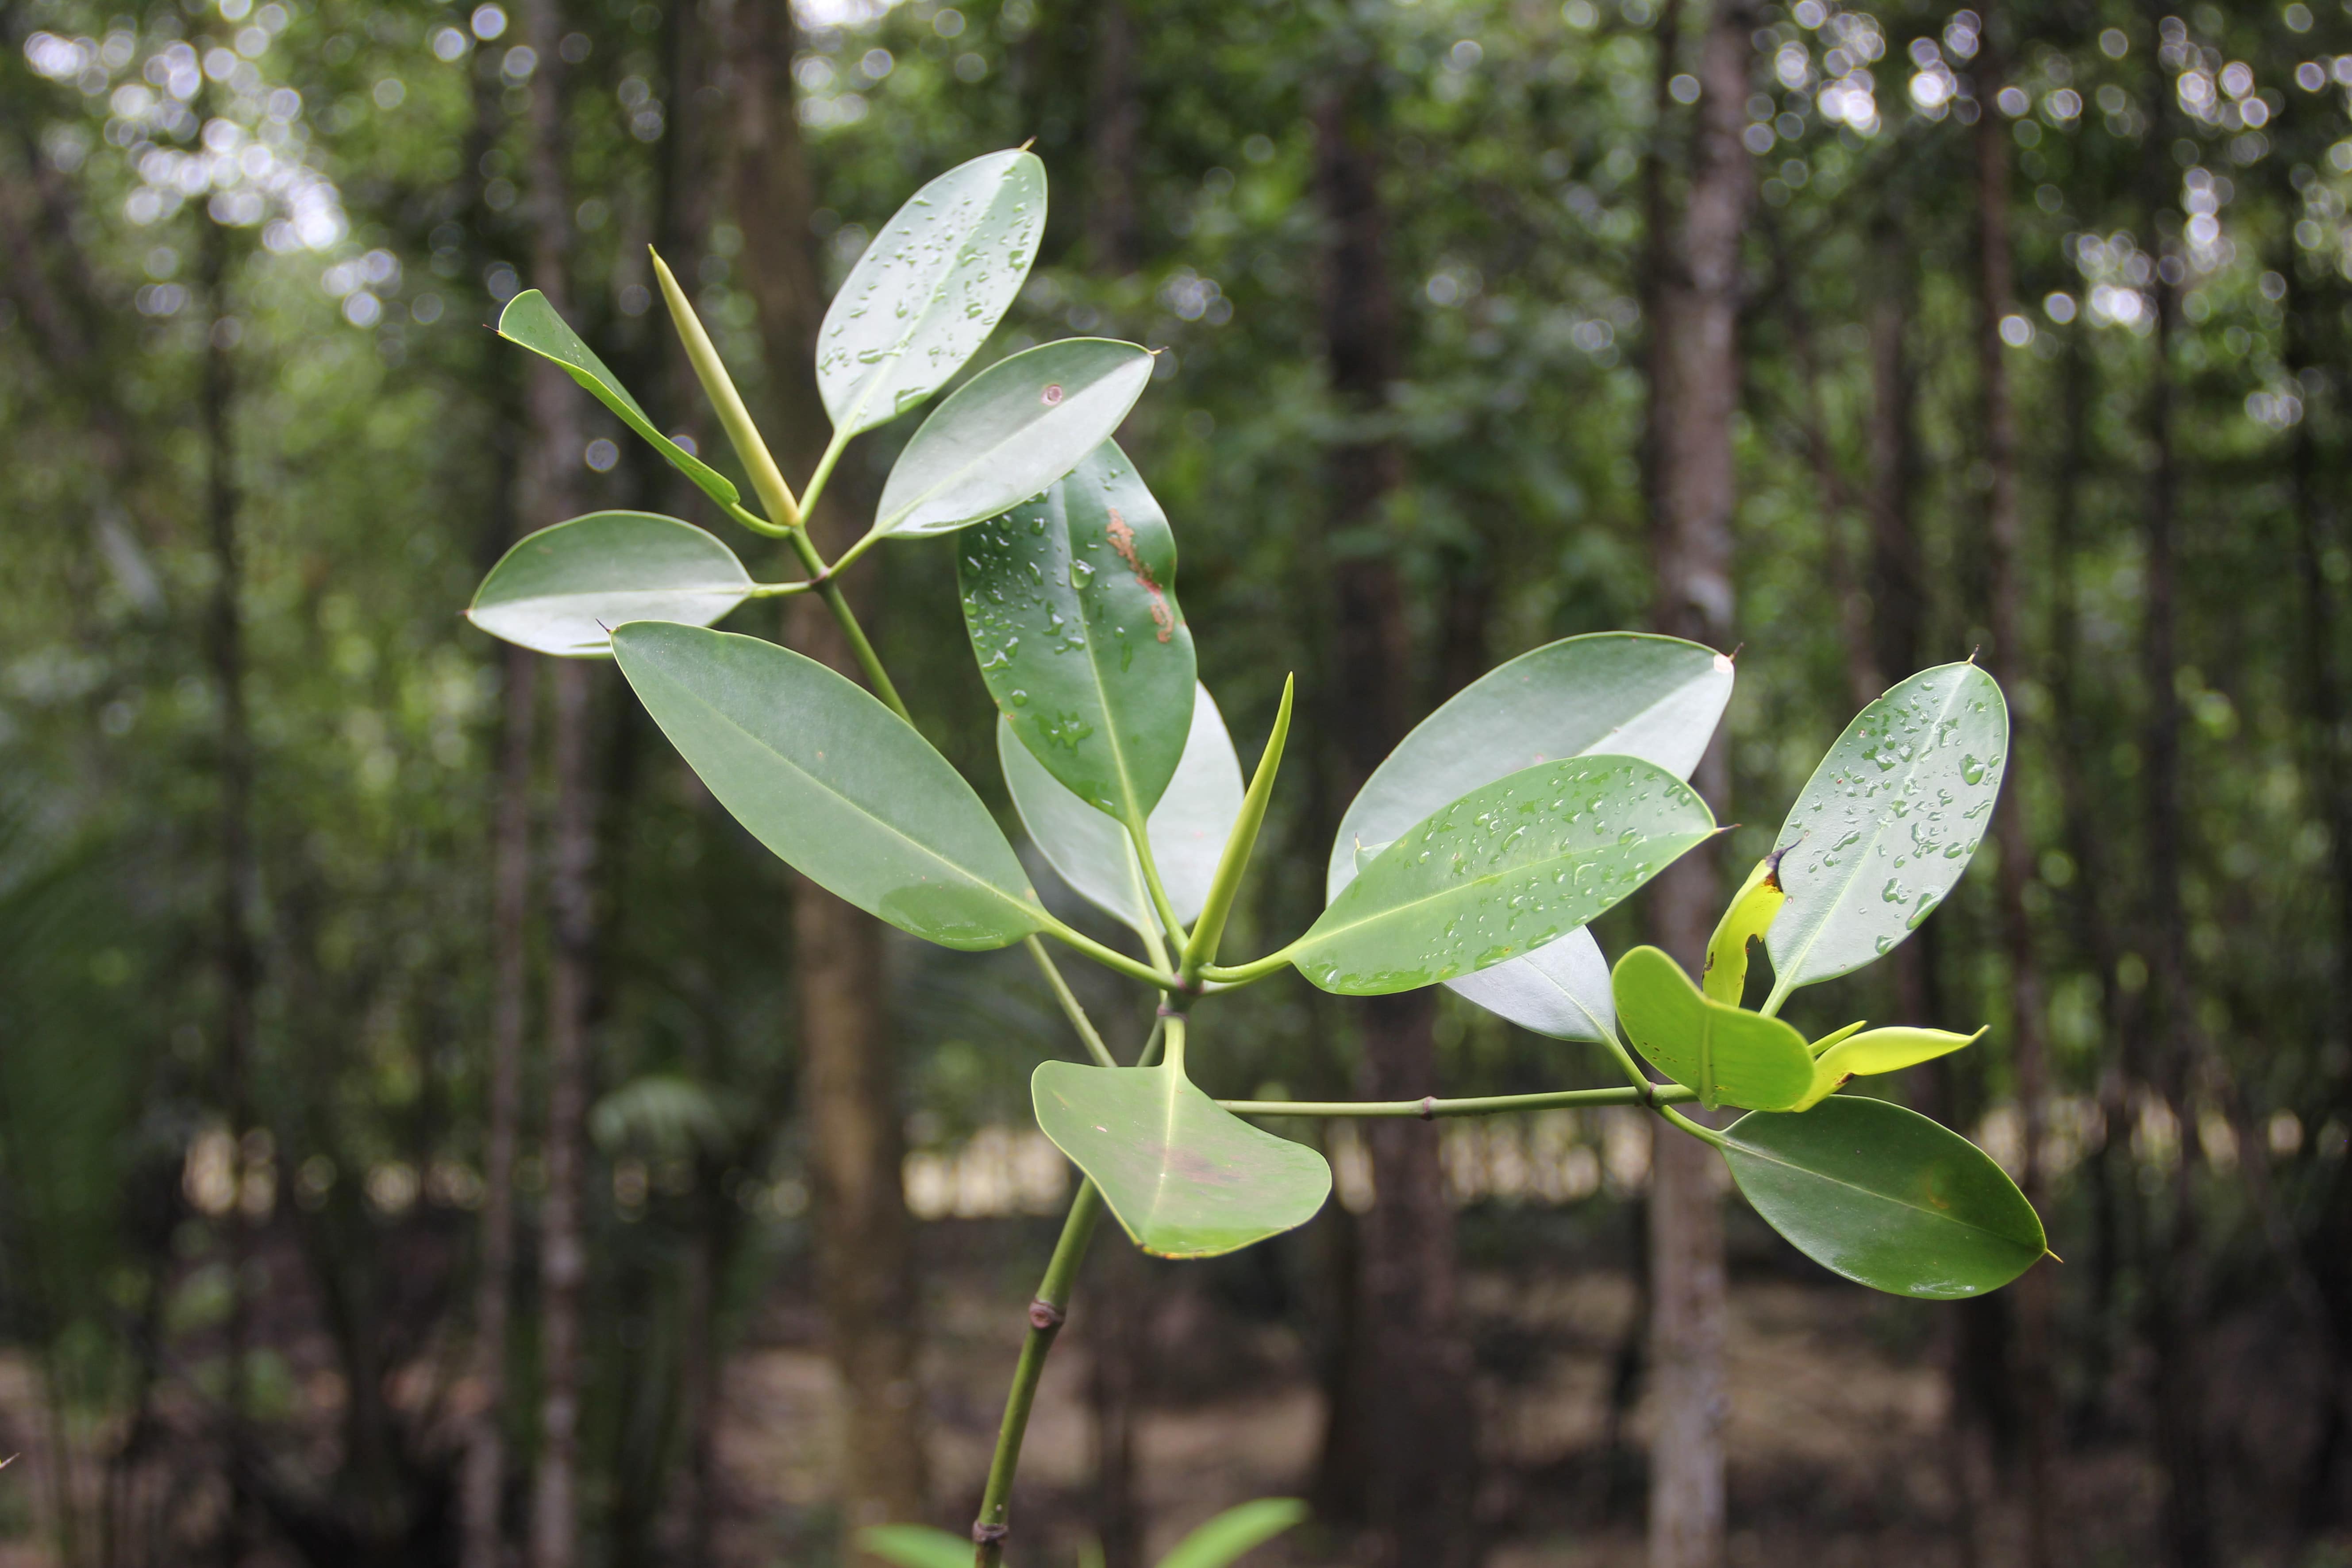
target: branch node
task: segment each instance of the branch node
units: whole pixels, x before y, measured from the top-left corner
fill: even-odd
[[[1434,1096],[1424,1096],[1419,1103],[1419,1117],[1425,1121],[1435,1120],[1436,1101]]]
[[[1041,1299],[1033,1299],[1027,1309],[1027,1320],[1033,1329],[1041,1331],[1055,1331],[1065,1323],[1066,1316],[1063,1310]]]
[[[1008,1538],[1011,1532],[1008,1525],[1001,1523],[987,1523],[976,1521],[971,1528],[971,1536],[975,1544],[983,1546],[1001,1543]]]

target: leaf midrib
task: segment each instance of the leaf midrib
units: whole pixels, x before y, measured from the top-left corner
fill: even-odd
[[[964,881],[990,894],[1027,918],[1033,912],[1020,898],[953,861],[819,778],[666,672],[663,677],[673,688],[820,792],[838,801],[878,828],[950,870]]]
[[[1898,1208],[1906,1209],[1927,1218],[2021,1247],[2029,1244],[1980,1225],[1801,1164],[1736,1139],[1736,1127],[1727,1133],[1727,1143],[1741,1154],[1762,1161]],[[1805,1114],[1800,1113],[1751,1112],[1751,1114]]]
[[[1853,866],[1835,895],[1816,921],[1787,967],[1790,987],[1808,982],[1803,978],[1805,963],[1846,900],[1848,894],[1861,884],[1863,869],[1870,851],[1874,851],[1895,819],[1890,815],[1875,826],[1866,840],[1857,845]],[[1955,683],[1953,690],[1937,714],[1938,723],[1949,712],[1968,682],[1965,673]],[[1924,755],[1913,762],[1905,776],[1906,781],[1915,776],[1924,768]]]
[[[1454,884],[1422,898],[1404,902],[1385,905],[1372,912],[1348,922],[1325,929],[1319,920],[1299,942],[1302,946],[1311,940],[1319,944],[1395,917],[1421,910],[1431,905],[1486,888],[1510,877],[1562,863],[1575,864],[1581,860],[1598,863],[1621,846],[1610,845],[1584,856],[1565,853],[1528,860],[1503,870],[1486,873],[1465,883]],[[1343,894],[1353,891],[1358,884],[1352,881]],[[1693,835],[1694,842],[1706,836],[1701,833]],[[1659,837],[1675,836],[1662,833]]]

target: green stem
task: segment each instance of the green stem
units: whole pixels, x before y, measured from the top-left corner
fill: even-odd
[[[1726,1149],[1727,1142],[1719,1131],[1695,1121],[1664,1103],[1654,1103],[1652,1108],[1663,1118],[1684,1131],[1720,1150]]]
[[[1241,965],[1226,966],[1203,963],[1198,971],[1201,978],[1228,986],[1237,986],[1250,984],[1279,971],[1289,964],[1289,948]]]
[[[785,526],[772,522],[751,512],[738,502],[723,504],[728,515],[740,525],[768,537],[780,538],[786,536],[793,531]]]
[[[1717,1131],[1693,1121],[1673,1109],[1668,1100],[1686,1101],[1698,1098],[1694,1091],[1677,1085],[1654,1083],[1612,1029],[1603,1032],[1603,1041],[1632,1081],[1637,1098],[1669,1123],[1720,1150],[1727,1142]]]
[[[872,685],[875,694],[902,719],[912,724],[911,717],[841,589],[805,529],[793,529],[788,538],[810,574],[810,584],[818,592],[849,643],[854,657]]]
[[[1097,1066],[1108,1068],[1118,1066],[1095,1027],[1043,944],[1034,934],[1024,938],[1024,944],[1045,976],[1057,1002]]]
[[[823,494],[830,477],[850,437],[850,433],[836,427],[804,488],[801,500],[801,516],[813,516],[819,497]],[[851,554],[860,553],[873,535],[869,534],[866,540],[853,547]]]
[[[1776,974],[1774,985],[1766,1001],[1759,1010],[1761,1016],[1769,1017],[1775,1016],[1788,995],[1794,988],[1791,983]]]
[[[1190,941],[1182,944],[1179,973],[1188,984],[1196,984],[1205,974],[1219,980],[1231,977],[1213,970],[1213,961],[1242,878],[1249,862],[1284,752],[1292,712],[1294,680],[1286,677],[1275,723],[1226,842]]]
[[[1149,894],[1170,942],[1180,953],[1186,950],[1188,936],[1167,892],[1149,841],[1148,825],[1130,822],[1126,825],[1126,830],[1136,852]]]
[[[814,585],[806,581],[772,584],[756,584],[750,590],[746,597],[755,599],[775,598],[796,595],[811,591]]]
[[[1107,967],[1163,991],[1178,989],[1180,982],[1175,974],[1148,965],[1114,950],[1058,921],[1055,921],[1046,928],[1047,933]]]
[[[1048,1353],[1065,1319],[1075,1275],[1088,1247],[1103,1207],[1099,1193],[1091,1182],[1082,1182],[1027,1317],[1030,1326],[1014,1373],[972,1536],[975,1542],[975,1568],[999,1568],[1007,1535],[1010,1495],[1032,1406]]]
[[[1557,1091],[1498,1097],[1392,1101],[1330,1102],[1219,1100],[1221,1108],[1238,1115],[1288,1116],[1321,1118],[1436,1118],[1475,1116],[1570,1107],[1636,1105],[1696,1099],[1694,1092],[1679,1085],[1656,1085],[1652,1092],[1632,1087]]]
[[[1184,1073],[1184,1053],[1186,1041],[1187,1021],[1181,1014],[1171,1014],[1164,1017],[1165,1063],[1181,1079]]]

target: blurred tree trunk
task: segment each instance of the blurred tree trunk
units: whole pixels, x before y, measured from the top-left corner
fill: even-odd
[[[1127,0],[1101,0],[1094,16],[1094,52],[1088,106],[1090,161],[1087,203],[1087,234],[1094,268],[1112,279],[1133,273],[1142,259],[1139,158],[1143,116],[1134,77],[1136,18]]]
[[[810,1131],[817,1273],[845,1423],[840,1485],[843,1519],[852,1527],[922,1518],[927,1505],[927,1473],[917,1360],[920,1342],[909,1226],[900,1184],[904,1152],[880,924],[805,879],[794,879],[794,970],[800,1013],[803,1110]],[[795,111],[790,70],[797,37],[787,7],[737,0],[728,56],[732,77],[732,171],[736,219],[759,266],[746,271],[761,336],[777,458],[790,476],[808,474],[824,444],[828,425],[814,382],[814,348],[824,305],[810,220],[815,203]],[[831,559],[860,532],[855,462],[845,462],[810,521],[812,538]],[[787,621],[793,645],[855,680],[861,677],[838,626],[812,596],[798,600]],[[874,608],[878,558],[843,584],[862,617]]]
[[[1732,523],[1737,498],[1732,426],[1741,379],[1738,337],[1742,242],[1756,188],[1751,157],[1741,143],[1759,13],[1751,0],[1717,0],[1702,44],[1696,117],[1688,148],[1688,181],[1679,213],[1669,218],[1662,169],[1654,167],[1650,448],[1656,630],[1725,649],[1730,646],[1733,621]],[[1664,1131],[1654,1138],[1650,1201],[1652,1437],[1648,1556],[1653,1568],[1714,1568],[1723,1561],[1726,1288],[1716,1157],[1701,1142]],[[1688,854],[1657,879],[1652,908],[1655,938],[1696,975],[1723,892],[1710,845]],[[1725,738],[1718,733],[1693,777],[1694,786],[1719,809],[1727,805],[1728,775]],[[1672,31],[1661,32],[1660,99],[1675,65]]]
[[[2013,302],[2012,265],[2009,227],[2011,132],[2003,115],[1981,113],[1974,132],[1978,159],[1979,301],[1977,333],[1989,485],[1985,530],[1990,568],[1990,673],[2014,699],[2028,677],[2016,419],[2009,384],[2002,326]],[[1996,808],[1997,903],[2011,999],[2012,1057],[2025,1143],[2021,1187],[2038,1210],[2046,1211],[2048,1194],[2042,1165],[2047,1077],[2042,971],[2025,895],[2032,855],[2025,810],[2025,716],[2011,701],[2005,787]],[[2026,1568],[2051,1568],[2053,1563],[2055,1423],[2051,1278],[2038,1264],[2004,1303],[1994,1298],[1990,1310],[2014,1312],[2013,1404],[2020,1416],[2026,1514]],[[1988,10],[1978,64],[1978,102],[1994,103],[2005,78],[1998,18]]]
[[[2179,1132],[2167,1225],[2151,1239],[2163,1252],[2147,1259],[2146,1311],[2154,1366],[2158,1458],[2168,1479],[2163,1527],[2172,1568],[2210,1568],[2218,1561],[2205,1452],[2201,1353],[2194,1321],[2199,1246],[2193,1174],[2197,1160],[2192,1042],[2183,1010],[2190,1004],[2180,868],[2187,850],[2181,805],[2176,607],[2178,479],[2173,422],[2172,340],[2178,329],[2179,258],[2166,246],[2153,283],[2156,320],[2147,435],[2152,461],[2142,532],[2145,578],[2142,655],[2147,709],[2142,743],[2145,839],[2140,857],[2149,877],[2143,914],[2148,982],[2138,1014],[2149,1084],[2174,1118]]]
[[[248,716],[243,608],[244,576],[232,423],[236,393],[233,351],[241,331],[225,299],[228,237],[220,224],[199,217],[203,296],[211,318],[203,361],[203,416],[205,443],[205,535],[215,574],[205,625],[205,649],[219,703],[216,747],[219,872],[216,933],[221,1039],[219,1089],[234,1147],[232,1169],[239,1181],[234,1202],[223,1216],[228,1278],[225,1396],[233,1455],[247,1444],[250,1223],[243,1200],[248,1134],[256,1130],[251,1085],[260,959],[253,925],[257,885],[251,821],[255,761]],[[222,1544],[224,1561],[235,1565],[250,1544],[250,1512],[243,1488],[233,1487]]]
[[[1333,1404],[1356,1410],[1352,1446],[1377,1563],[1433,1568],[1472,1561],[1470,1508],[1475,1472],[1469,1350],[1459,1322],[1454,1227],[1433,1125],[1386,1121],[1365,1124],[1375,1194],[1358,1228],[1357,1314],[1347,1393]],[[1334,605],[1335,658],[1326,731],[1338,743],[1339,797],[1350,797],[1408,729],[1418,684],[1395,550],[1382,517],[1386,495],[1401,479],[1403,456],[1390,437],[1361,432],[1329,453],[1326,559]],[[1357,420],[1379,417],[1398,369],[1397,326],[1369,87],[1352,75],[1331,84],[1315,107],[1316,191],[1326,229],[1321,307],[1332,395],[1340,408]],[[1355,1008],[1361,1047],[1357,1089],[1367,1099],[1418,1098],[1436,1089],[1433,992],[1363,999]]]
[[[547,1186],[540,1212],[541,1373],[540,1448],[533,1500],[530,1546],[533,1568],[571,1568],[578,1559],[578,1487],[582,1298],[585,1279],[583,1131],[589,1068],[586,1036],[593,938],[594,782],[591,773],[589,665],[567,658],[554,667],[551,763],[556,788],[549,886],[552,948],[547,1009],[547,1118],[541,1149]],[[564,24],[561,0],[528,0],[525,32],[540,60],[530,91],[528,164],[532,222],[530,279],[559,313],[570,315],[569,263],[572,239],[560,44]],[[526,405],[530,427],[528,527],[546,527],[577,512],[576,476],[583,448],[579,391],[552,363],[533,363],[528,374]]]
[[[1090,1358],[1089,1394],[1095,1417],[1097,1473],[1094,1522],[1105,1568],[1143,1568],[1146,1522],[1137,1485],[1138,1385],[1150,1342],[1150,1301],[1141,1254],[1129,1246],[1111,1245],[1098,1257],[1090,1285],[1097,1300],[1087,1319]]]

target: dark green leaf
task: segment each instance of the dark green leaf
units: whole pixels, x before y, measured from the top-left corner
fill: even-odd
[[[1081,801],[1054,778],[1001,721],[998,727],[999,752],[1010,795],[1034,841],[1073,890],[1138,931],[1159,931],[1139,862],[1123,827]],[[1234,745],[1207,689],[1197,686],[1188,742],[1171,784],[1149,819],[1148,831],[1165,889],[1179,920],[1189,924],[1201,912],[1224,840],[1241,806],[1243,782]]]
[[[925,421],[900,456],[884,488],[874,531],[886,534],[918,536],[950,531],[1003,513],[1063,478],[1111,437],[1150,378],[1152,355],[1138,345],[1092,337],[1054,342],[1000,361],[957,390]]]
[[[1725,1131],[1726,1155],[1735,1180],[1758,1213],[1800,1251],[1849,1279],[1891,1293],[1936,1300],[1972,1296],[2003,1286],[2031,1267],[2045,1251],[2044,1229],[2029,1204],[1997,1163],[1969,1142],[1926,1118],[1883,1100],[1836,1095],[1803,1113],[1751,1112]]]
[[[1652,763],[1622,756],[1589,756],[1528,768],[1475,790],[1408,829],[1368,865],[1286,953],[1300,971],[1323,989],[1360,995],[1402,991],[1485,969],[1557,940],[1609,909],[1715,829],[1706,805],[1678,778]]]
[[[1047,918],[1009,845],[971,788],[915,730],[856,685],[814,661],[765,641],[690,626],[642,621],[617,629],[613,639],[620,667],[647,710],[719,801],[772,851],[836,895],[913,934],[954,949],[992,949],[1046,928]]]
[[[1815,1061],[1803,1037],[1787,1023],[1717,1001],[1702,993],[1667,953],[1645,945],[1628,952],[1616,964],[1612,978],[1619,1023],[1641,1054],[1679,1083],[1696,1090],[1709,1110],[1719,1104],[1778,1110],[1803,1103],[1814,1081]]]
[[[1997,683],[1973,664],[1952,664],[1924,671],[1896,685],[1859,714],[1818,766],[1779,834],[1780,879],[1788,898],[1768,936],[1777,994],[1857,970],[1888,951],[1921,923],[1959,879],[1989,825],[2004,771],[2008,740],[2007,709]]]
[[[1129,461],[1108,441],[1041,497],[961,532],[956,542],[958,577],[968,631],[991,696],[1020,740],[1056,779],[1087,804],[1125,824],[1143,824],[1166,790],[1189,738],[1194,701],[1194,648],[1174,596],[1175,546],[1166,518]]]
[[[467,614],[476,626],[499,637],[543,653],[576,657],[604,657],[611,653],[609,629],[630,621],[660,620],[704,626],[724,616],[749,595],[753,582],[730,549],[707,531],[673,518],[635,511],[602,511],[583,516],[535,532],[515,544],[485,578]]]
[[[1027,152],[1009,151],[984,155],[941,174],[918,192],[867,246],[829,309],[817,341],[817,380],[825,406],[836,427],[852,434],[883,424],[935,392],[981,347],[1010,305],[1029,271],[1047,209],[1044,164]]]
[[[1320,1209],[1331,1188],[1329,1168],[1313,1149],[1265,1132],[1222,1110],[1171,1065],[1116,1069],[1046,1061],[1033,1077],[1033,1101],[1041,1130],[1097,1185],[1112,1213],[1139,1247],[1159,1257],[1200,1258],[1231,1252],[1303,1224]]]
[[[501,336],[562,366],[580,384],[709,496],[723,506],[736,504],[740,495],[733,483],[661,433],[629,393],[560,316],[539,290],[530,289],[517,295],[502,310],[498,329]]]

